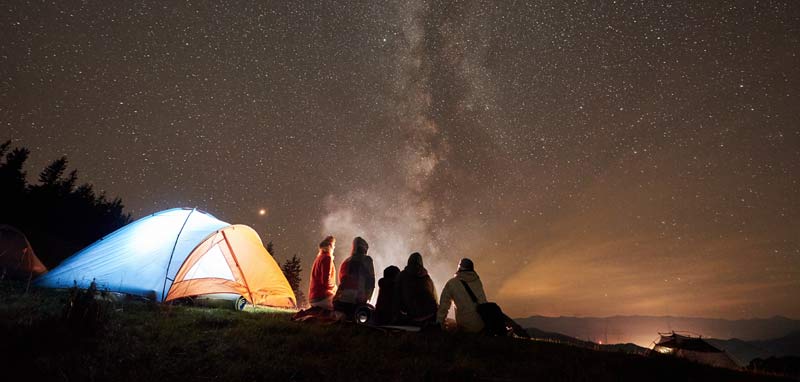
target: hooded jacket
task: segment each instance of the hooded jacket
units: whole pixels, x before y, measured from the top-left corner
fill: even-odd
[[[395,266],[389,266],[384,270],[383,277],[378,281],[379,291],[374,313],[373,318],[374,323],[378,325],[385,325],[393,323],[396,308],[395,285],[397,276],[400,272],[399,268]]]
[[[419,322],[428,320],[432,321],[435,319],[438,307],[435,288],[431,279],[423,265],[421,254],[415,253],[409,257],[408,264],[402,272],[398,275],[395,287],[396,292],[397,310],[398,318],[403,318],[407,320]]]
[[[457,324],[460,330],[475,333],[479,332],[483,329],[484,324],[476,309],[477,304],[487,302],[482,283],[478,275],[473,271],[460,271],[446,283],[440,298],[440,303],[437,314],[437,323],[443,323],[453,302],[455,305],[455,315]],[[473,302],[468,293],[461,282],[461,280],[465,281],[469,286],[477,298],[477,303]]]
[[[375,285],[375,278],[372,258],[366,255],[368,247],[367,243],[359,237],[354,240],[351,256],[344,260],[340,267],[339,274],[339,285],[332,301],[357,305],[366,303],[371,297],[373,293]]]
[[[335,279],[336,281],[336,274],[335,267],[333,263],[333,257],[327,249],[320,249],[320,250],[312,266],[309,284],[309,301],[314,302],[333,296],[336,290]]]

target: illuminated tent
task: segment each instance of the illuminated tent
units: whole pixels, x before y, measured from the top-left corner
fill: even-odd
[[[259,235],[250,227],[243,225],[233,225],[217,231],[196,247],[189,255],[177,275],[166,298],[167,301],[188,296],[216,293],[233,293],[241,295],[253,304],[292,308],[296,306],[295,295],[277,263],[264,247]]]
[[[157,213],[138,220],[112,233],[72,256],[50,272],[36,280],[36,284],[43,287],[66,288],[76,285],[87,289],[93,280],[98,289],[141,296],[158,301],[168,301],[183,297],[220,293],[239,293],[250,303],[294,308],[295,298],[285,278],[253,230],[245,226],[233,226],[199,210],[175,208]]]
[[[35,254],[25,235],[15,228],[8,225],[0,225],[0,278],[5,279],[27,279],[38,276],[47,272],[46,268],[41,262]]]
[[[652,350],[653,354],[665,354],[683,358],[696,362],[714,366],[734,369],[738,368],[736,362],[724,351],[717,348],[700,338],[681,335],[673,333],[659,333],[660,338]]]

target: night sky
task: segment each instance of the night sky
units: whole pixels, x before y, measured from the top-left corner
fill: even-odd
[[[176,206],[199,207],[228,222],[249,224],[274,243],[279,261],[297,252],[308,269],[323,235],[338,235],[336,266],[349,254],[352,237],[359,234],[369,241],[378,276],[388,264],[404,265],[411,251],[421,251],[439,291],[462,257],[472,257],[489,296],[511,315],[680,315],[731,318],[785,316],[800,318],[800,76],[800,1],[577,2],[531,1],[285,2],[150,2],[9,1],[0,5],[0,138],[33,150],[27,168],[31,181],[47,162],[66,154],[81,179],[122,199],[135,218]]]

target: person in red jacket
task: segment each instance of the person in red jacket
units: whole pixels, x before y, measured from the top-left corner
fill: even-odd
[[[334,262],[335,237],[331,236],[327,236],[319,245],[319,252],[312,266],[309,284],[309,302],[312,307],[317,307],[329,310],[333,310],[333,305],[332,300],[337,288],[335,283],[336,277]]]

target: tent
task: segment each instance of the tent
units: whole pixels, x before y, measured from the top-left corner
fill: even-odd
[[[25,235],[21,232],[13,227],[8,225],[0,225],[0,278],[5,279],[27,279],[38,276],[47,272],[46,268],[41,262],[35,254]]]
[[[259,305],[275,306],[292,308],[296,306],[294,293],[278,264],[267,251],[257,233],[250,227],[243,225],[233,225],[217,231],[196,247],[189,255],[178,273],[166,298],[167,301],[183,297],[215,293],[233,293],[241,295],[250,302]]]
[[[39,287],[68,288],[74,285],[87,289],[93,280],[98,289],[146,297],[156,301],[168,301],[183,297],[219,293],[240,293],[249,303],[285,307],[295,307],[295,297],[285,278],[275,262],[263,246],[255,231],[245,226],[228,224],[207,213],[195,209],[175,208],[150,215],[123,227],[75,254],[35,282]]]
[[[734,369],[738,368],[736,362],[724,351],[713,346],[699,337],[691,337],[673,333],[659,333],[660,338],[651,351],[654,354],[664,354],[684,358],[696,362],[714,366]]]

